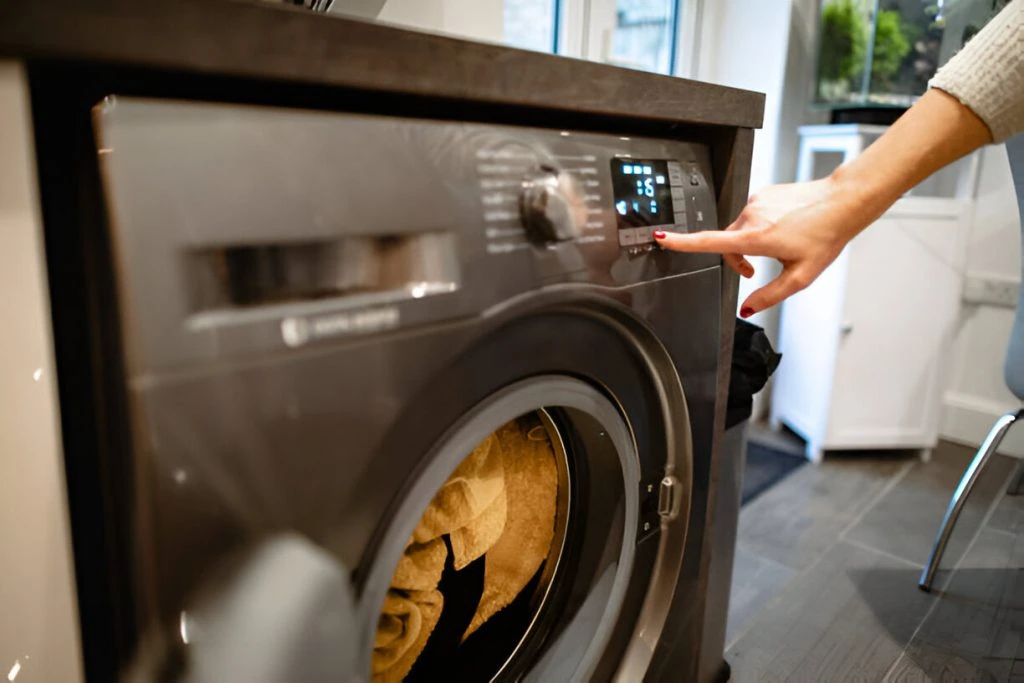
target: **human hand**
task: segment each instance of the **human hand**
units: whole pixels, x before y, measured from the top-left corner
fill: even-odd
[[[726,263],[741,276],[752,277],[755,269],[744,256],[769,256],[781,262],[783,269],[776,279],[751,294],[742,305],[740,315],[745,318],[774,305],[811,284],[838,255],[851,238],[870,223],[861,207],[840,191],[836,181],[827,178],[817,181],[771,186],[752,197],[735,222],[722,231],[710,231],[688,234],[656,232],[655,237],[660,246],[673,251],[722,253]]]

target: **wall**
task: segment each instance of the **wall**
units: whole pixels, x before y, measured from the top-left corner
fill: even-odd
[[[764,128],[756,133],[751,182],[752,193],[771,183],[790,182],[795,176],[800,124],[827,123],[827,113],[811,109],[815,73],[819,0],[705,0],[698,79],[761,91],[767,96]],[[987,306],[964,306],[952,351],[940,431],[944,438],[977,446],[998,415],[1020,405],[1006,389],[1002,377],[1002,364],[1013,311]],[[969,235],[966,271],[971,275],[1020,281],[1020,239],[1015,198],[1004,147],[996,147],[983,151],[979,180],[977,208]],[[758,272],[752,280],[741,280],[740,301],[778,274],[778,264],[769,259],[752,259]],[[774,343],[778,340],[779,307],[754,316],[753,322],[764,327]],[[1024,455],[1024,429],[1008,438],[1004,451]],[[754,417],[765,417],[771,385],[755,399]],[[967,16],[955,18],[961,24],[968,20]]]
[[[20,64],[0,60],[0,288],[6,295],[0,303],[0,315],[4,321],[0,362],[0,406],[4,420],[0,435],[0,619],[0,670],[9,680],[77,683],[83,681],[78,619],[57,392],[41,222],[36,187],[28,83]]]
[[[380,21],[431,32],[442,33],[486,42],[501,43],[503,38],[503,21],[504,5],[503,0],[388,0],[379,14]]]
[[[940,432],[944,438],[974,446],[980,443],[999,415],[1020,408],[1020,403],[1007,389],[1003,380],[1002,366],[1014,313],[1012,309],[964,304],[954,340],[943,401],[943,411]],[[1020,229],[1017,204],[1005,148],[1001,145],[983,150],[975,212],[967,242],[966,271],[968,276],[998,279],[1019,283],[1021,274],[1020,257]],[[1024,458],[1024,430],[1018,429],[1010,432],[1001,450]]]
[[[764,127],[756,132],[751,181],[751,193],[771,184],[792,181],[795,176],[799,141],[797,131],[799,125],[827,122],[827,114],[813,111],[810,106],[815,73],[816,41],[818,21],[818,0],[706,0],[704,4],[698,79],[763,92],[767,96]],[[778,274],[779,266],[773,259],[753,258],[752,262],[757,272],[751,280],[741,280],[739,304],[757,288],[764,285]],[[780,310],[776,307],[752,317],[752,322],[763,327],[774,344],[777,340]],[[755,398],[754,418],[763,417],[766,411],[771,385]]]

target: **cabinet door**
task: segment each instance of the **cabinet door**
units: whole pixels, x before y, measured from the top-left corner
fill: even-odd
[[[936,441],[942,385],[942,370],[957,319],[962,282],[959,245],[963,210],[962,204],[949,200],[904,199],[849,246],[848,270],[826,445],[832,448],[932,447]]]
[[[811,452],[820,449],[826,435],[830,404],[833,392],[833,379],[838,342],[838,331],[845,288],[848,256],[845,252],[808,287],[784,301],[781,313],[778,348],[784,356],[774,378],[771,402],[772,422],[787,424],[808,441]]]

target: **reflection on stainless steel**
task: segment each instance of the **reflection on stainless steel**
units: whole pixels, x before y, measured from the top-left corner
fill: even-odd
[[[182,643],[186,645],[189,644],[188,625],[186,611],[181,611],[179,618],[179,632]]]
[[[185,649],[186,673],[183,680],[193,683],[222,683],[226,681],[245,681],[249,683],[279,683],[283,681],[337,681],[336,672],[351,670],[355,649],[353,628],[347,617],[352,613],[348,577],[335,560],[307,540],[293,534],[283,534],[260,541],[217,568],[194,598],[190,610],[179,614],[179,633]]]

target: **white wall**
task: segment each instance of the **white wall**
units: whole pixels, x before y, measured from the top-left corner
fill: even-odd
[[[0,304],[4,328],[0,335],[0,409],[4,415],[0,436],[0,613],[0,669],[10,681],[82,682],[81,652],[61,435],[41,221],[36,188],[28,83],[20,64],[0,60],[0,289],[6,294]]]
[[[1005,388],[1002,367],[1014,314],[1012,309],[987,306],[963,305],[954,340],[945,392],[940,432],[944,438],[975,446],[980,443],[999,415],[1020,408],[1020,402]],[[1020,260],[1020,229],[1017,203],[1005,147],[1000,145],[983,150],[974,217],[967,242],[966,271],[968,276],[1019,282],[1021,273]],[[1010,432],[1002,451],[1024,457],[1024,430],[1018,429]]]
[[[424,31],[440,33],[476,40],[495,43],[503,42],[503,0],[388,0],[381,11],[378,20]]]
[[[799,125],[827,122],[827,113],[813,111],[810,105],[814,83],[819,0],[705,0],[701,33],[701,46],[698,79],[766,93],[766,108],[763,128],[756,132],[750,187],[752,193],[770,184],[792,181],[795,177],[799,141],[797,131]],[[777,275],[779,268],[774,260],[755,257],[752,262],[757,272],[751,280],[741,280],[739,304],[757,288],[764,285]],[[751,321],[763,327],[774,344],[778,340],[779,308],[774,308],[754,316]],[[754,419],[766,415],[770,386],[755,398]]]
[[[795,176],[800,124],[827,123],[828,113],[812,109],[817,43],[819,0],[705,0],[698,79],[765,92],[767,98],[764,128],[756,133],[751,182],[752,193],[768,184],[792,181]],[[977,446],[998,415],[1019,405],[1003,384],[1002,367],[1013,311],[985,306],[964,306],[952,351],[940,431],[943,437]],[[1020,277],[1020,238],[1015,197],[1004,147],[994,147],[983,152],[979,182],[977,207],[967,245],[967,274],[1018,281]],[[753,259],[758,274],[751,280],[741,280],[740,301],[777,274],[779,265],[769,259]],[[779,307],[754,316],[753,322],[764,327],[773,343],[778,341]],[[1009,437],[1004,451],[1024,455],[1024,429]],[[765,416],[771,385],[755,399],[754,418]]]

